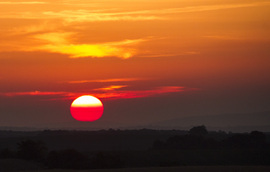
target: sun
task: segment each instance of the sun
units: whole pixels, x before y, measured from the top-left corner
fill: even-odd
[[[70,107],[70,111],[73,118],[79,121],[93,121],[97,120],[102,116],[103,112],[103,105],[101,101],[97,98],[93,96],[89,95],[84,95],[75,99],[72,103]]]

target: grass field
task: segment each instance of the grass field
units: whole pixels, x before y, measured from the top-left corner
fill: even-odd
[[[4,160],[0,160],[0,171],[7,172],[61,172],[269,172],[270,170],[270,166],[190,166],[168,167],[159,167],[137,168],[131,168],[111,169],[103,169],[81,170],[68,170],[64,169],[46,170],[42,170],[41,171],[42,167],[35,163],[28,162],[23,160],[15,159],[8,159]]]
[[[42,170],[38,172],[269,172],[270,170],[270,166],[188,166],[186,167],[162,167],[144,168],[140,168],[112,169],[104,169],[86,170]],[[32,171],[23,171],[26,172],[34,172]]]

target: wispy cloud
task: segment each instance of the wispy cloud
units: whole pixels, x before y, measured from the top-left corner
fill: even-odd
[[[104,21],[108,21],[127,20],[131,21],[144,20],[162,20],[169,19],[168,17],[164,17],[164,15],[182,13],[201,12],[206,11],[210,11],[226,9],[253,7],[259,6],[270,5],[270,2],[256,2],[252,3],[231,4],[213,5],[195,6],[191,6],[176,8],[155,9],[147,10],[123,11],[119,11],[105,12],[107,11],[100,12],[96,12],[85,10],[67,10],[55,12],[53,11],[47,11],[42,14],[46,16],[54,18],[61,18],[68,22],[85,22]]]
[[[7,41],[0,41],[0,51],[26,51],[30,52],[37,51],[42,51],[54,53],[64,54],[71,58],[79,58],[90,57],[95,58],[112,57],[116,57],[124,59],[130,58],[139,53],[138,50],[138,45],[140,45],[144,42],[152,40],[150,37],[148,38],[128,39],[111,42],[87,43],[79,43],[74,40],[78,35],[78,33],[68,32],[47,32],[43,33],[39,29],[41,28],[33,28],[25,31],[17,30],[18,33],[14,32],[6,35]],[[21,44],[18,44],[18,40],[20,40]],[[8,40],[13,40],[9,42]]]
[[[31,91],[27,92],[14,92],[0,93],[1,96],[6,96],[10,97],[17,96],[39,96],[54,95],[63,95],[67,93],[68,92],[48,92],[34,91]]]
[[[197,51],[186,51],[186,52],[171,54],[173,53],[168,53],[152,54],[141,54],[141,57],[148,57],[152,58],[150,57],[156,57],[154,58],[159,57],[167,57],[182,56],[193,55],[197,55],[201,53]]]
[[[235,4],[231,4],[213,5],[195,6],[191,6],[179,8],[163,9],[165,10],[160,11],[160,14],[164,14],[179,13],[184,13],[197,12],[210,11],[226,9],[241,8],[249,7],[266,6],[270,5],[270,2],[255,2],[253,3],[247,3]]]
[[[128,86],[126,85],[111,85],[111,86],[100,88],[95,89],[93,90],[97,90],[100,91],[98,90],[103,91],[110,91],[120,89]]]
[[[75,44],[70,41],[70,33],[45,33],[47,34],[36,35],[35,38],[40,40],[43,41],[43,45],[41,45],[34,47],[30,47],[25,50],[31,51],[42,50],[51,52],[56,53],[66,54],[70,56],[72,58],[91,57],[95,57],[99,58],[104,57],[117,57],[125,59],[129,58],[135,55],[137,50],[133,47],[140,43],[147,40],[148,39],[129,39],[121,41],[115,42],[109,42],[93,44]]]
[[[123,82],[132,81],[145,80],[145,78],[112,78],[110,79],[91,80],[84,80],[68,81],[67,83],[73,84],[88,83],[100,83],[115,82]]]
[[[238,36],[236,37],[237,36],[222,35],[210,35],[206,36],[203,36],[203,37],[211,39],[226,40],[240,40],[249,39],[245,37],[244,39],[242,36],[242,38]]]
[[[101,97],[102,98],[118,99],[125,98],[125,99],[130,98],[137,98],[148,97],[157,96],[157,95],[173,93],[185,91],[185,89],[184,87],[174,86],[167,86],[165,87],[160,87],[155,89],[147,90],[143,90],[123,91],[118,91],[106,93],[97,94],[97,96]]]
[[[47,2],[36,1],[32,1],[20,2],[16,2],[6,1],[4,2],[0,2],[0,5],[25,5],[40,4],[47,4]]]
[[[52,11],[49,11],[43,12],[43,15],[48,17],[51,18],[61,18],[68,22],[85,22],[104,21],[110,21],[129,20],[133,21],[144,20],[152,20],[161,19],[163,18],[159,16],[147,15],[145,14],[150,14],[149,11],[141,11],[121,12],[95,12],[87,10],[67,10],[63,11],[56,12]]]
[[[90,90],[87,92],[44,92],[40,91],[20,92],[14,92],[0,93],[0,96],[14,97],[17,96],[43,96],[42,100],[50,100],[69,99],[73,99],[79,96],[84,95],[91,95],[95,96],[99,98],[108,99],[122,99],[139,98],[156,96],[164,94],[169,94],[179,92],[186,91],[186,87],[173,86],[157,87],[159,88],[148,90],[120,90],[118,89],[126,87],[124,86],[112,86],[110,87],[106,87],[109,89],[96,89]],[[48,97],[43,97],[46,96]]]
[[[176,14],[217,10],[239,8],[263,6],[269,6],[270,2],[263,1],[265,2],[253,2],[216,5],[194,6],[190,6],[175,8],[145,9],[147,10],[130,10],[117,8],[105,9],[97,9],[85,10],[88,8],[73,10],[60,10],[64,8],[52,11],[32,10],[34,11],[22,10],[15,10],[7,12],[0,12],[0,18],[31,19],[35,19],[43,22],[38,22],[30,26],[28,25],[15,26],[18,32],[9,31],[4,30],[2,38],[4,38],[0,42],[0,51],[43,51],[64,54],[72,58],[94,57],[98,58],[107,57],[116,57],[124,59],[127,59],[139,54],[144,57],[162,57],[175,56],[180,54],[168,54],[164,53],[150,54],[148,53],[142,54],[142,51],[138,50],[138,46],[151,39],[147,37],[134,39],[123,39],[111,42],[87,43],[79,43],[73,40],[77,37],[76,32],[83,34],[85,33],[72,28],[78,24],[73,22],[80,22],[113,21],[123,20],[127,21],[148,20],[165,20],[174,18],[175,19],[182,15],[174,15]],[[20,2],[7,1],[3,2],[0,2],[0,4],[43,4],[48,2],[40,1],[28,1]],[[207,38],[224,39],[232,39],[234,38],[212,36]],[[179,55],[193,55],[197,53],[196,51],[190,52],[181,54]],[[80,25],[81,30],[85,29],[84,26]],[[68,3],[75,3],[75,1],[68,1]],[[54,32],[54,30],[59,30],[59,32]]]
[[[130,21],[156,20],[170,19],[170,17],[163,16],[166,15],[184,13],[198,12],[220,10],[226,9],[241,8],[262,6],[266,6],[270,5],[270,2],[262,1],[264,2],[241,3],[210,5],[206,5],[190,6],[175,8],[166,8],[143,10],[133,10],[127,11],[119,9],[103,10],[102,9],[98,10],[87,10],[83,9],[73,10],[48,11],[34,12],[11,12],[7,14],[1,14],[0,18],[14,18],[35,19],[60,19],[67,22],[85,22],[108,21],[117,21],[121,20]],[[31,2],[2,2],[2,4],[44,4],[47,2],[38,2],[35,1]]]
[[[110,21],[138,21],[161,20],[165,19],[164,17],[149,13],[152,10],[148,11],[139,11],[117,12],[107,12],[103,10],[98,10],[100,11],[94,10],[66,10],[62,11],[52,11],[30,12],[31,11],[23,12],[13,12],[5,13],[0,16],[0,18],[7,18],[28,19],[32,19],[53,20],[60,20],[65,22],[65,24],[68,24],[76,22],[89,22]]]

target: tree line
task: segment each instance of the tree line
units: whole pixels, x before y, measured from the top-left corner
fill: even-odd
[[[191,128],[189,131],[174,135],[169,137],[165,140],[158,140],[154,141],[148,150],[136,151],[106,151],[102,150],[93,152],[79,151],[75,147],[66,149],[56,150],[49,150],[45,143],[43,141],[30,138],[22,140],[17,143],[17,150],[11,150],[7,148],[0,151],[0,159],[16,158],[34,162],[41,164],[46,168],[53,169],[89,169],[112,168],[132,167],[143,166],[154,166],[197,165],[219,165],[227,161],[229,161],[224,165],[238,165],[245,164],[266,165],[270,165],[270,144],[266,137],[265,133],[258,131],[253,131],[249,133],[235,134],[231,133],[219,132],[210,133],[204,125]],[[108,133],[114,133],[118,131],[109,130]],[[140,132],[152,132],[149,130],[143,130]],[[200,159],[200,156],[204,156],[205,159]],[[233,159],[237,156],[238,159]]]
[[[233,134],[221,140],[217,140],[215,137],[211,136],[208,135],[208,132],[205,126],[197,126],[190,129],[188,134],[184,135],[178,135],[171,137],[164,142],[165,141],[156,140],[153,145],[151,149],[264,149],[269,148],[270,144],[268,142],[267,144],[266,136],[263,132],[257,131],[253,131],[249,133],[237,134]]]

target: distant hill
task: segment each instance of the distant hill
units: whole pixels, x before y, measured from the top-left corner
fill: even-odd
[[[110,130],[88,131],[64,130],[55,130],[33,131],[0,131],[0,139],[2,140],[0,143],[0,150],[6,148],[13,150],[17,149],[17,143],[21,141],[26,139],[41,140],[47,145],[50,150],[58,150],[62,149],[75,148],[81,151],[85,151],[86,150],[90,151],[105,150],[146,150],[150,148],[155,140],[165,140],[172,136],[176,135],[180,135],[187,134],[187,131],[175,130],[151,130],[147,129],[135,130],[118,130],[108,129]]]
[[[77,121],[57,123],[52,123],[45,125],[33,128],[29,127],[24,127],[0,126],[0,130],[25,131],[29,131],[52,130],[91,130],[93,131],[105,129],[106,130],[111,128],[124,130],[129,129],[142,129],[144,128],[162,130],[170,130],[174,129],[179,130],[187,130],[194,126],[203,125],[207,126],[208,129],[217,131],[219,130],[235,132],[248,132],[252,131],[257,130],[265,132],[270,132],[270,110],[265,112],[243,113],[222,114],[210,115],[184,116],[180,116],[177,118],[161,121],[157,121],[156,122],[154,118],[152,123],[137,125],[139,124],[128,124],[116,121],[109,121],[105,119],[98,120],[92,123],[84,123]]]
[[[237,132],[249,132],[255,130],[263,131],[265,132],[269,132],[270,130],[270,111],[265,112],[251,113],[233,114],[211,115],[206,116],[202,116],[182,117],[178,118],[164,121],[162,121],[150,124],[150,128],[171,129],[187,129],[193,126],[201,125],[205,125],[210,130],[221,130]]]

